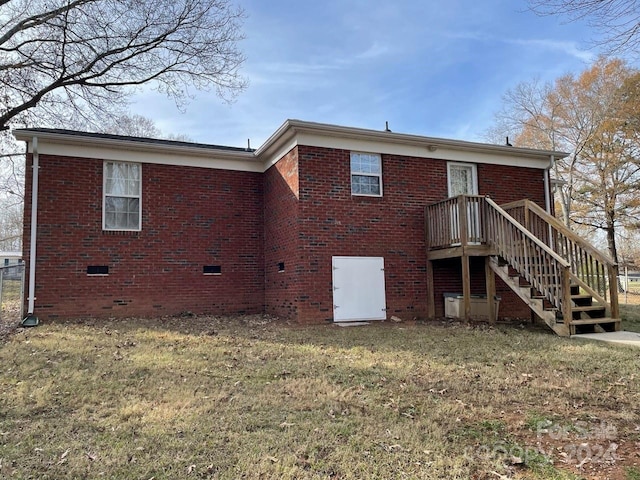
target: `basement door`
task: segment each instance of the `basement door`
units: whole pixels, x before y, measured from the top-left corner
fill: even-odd
[[[386,305],[384,263],[384,257],[352,257],[332,256],[333,301],[334,322],[381,320],[386,320]]]

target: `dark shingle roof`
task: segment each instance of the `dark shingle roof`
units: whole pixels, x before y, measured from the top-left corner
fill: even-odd
[[[181,147],[200,148],[210,150],[220,150],[232,152],[254,152],[255,149],[208,144],[162,139],[120,135],[108,134],[104,133],[86,132],[62,129],[42,128],[29,128],[17,130],[26,130],[30,132],[56,134],[72,136],[94,138],[112,140],[118,140],[134,142],[138,142],[142,144],[161,145]]]

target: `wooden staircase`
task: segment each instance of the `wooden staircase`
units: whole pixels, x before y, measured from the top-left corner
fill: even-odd
[[[621,329],[617,293],[617,273],[614,262],[571,231],[533,202],[524,200],[499,207],[488,198],[489,208],[497,208],[495,213],[507,215],[527,231],[522,233],[533,244],[518,251],[518,245],[504,245],[514,239],[513,234],[495,231],[493,242],[498,252],[503,252],[506,256],[498,254],[491,257],[490,267],[531,309],[541,319],[559,335],[566,336],[582,333],[617,331]],[[536,255],[526,257],[524,252],[531,251],[533,246]],[[526,245],[526,241],[520,243]]]
[[[544,294],[540,292],[520,276],[518,272],[510,268],[507,262],[502,257],[492,256],[490,260],[491,269],[526,303],[535,314],[559,335],[564,336],[580,333],[593,333],[620,330],[620,319],[615,319],[607,316],[608,307],[595,300],[592,295],[582,293],[578,284],[570,284],[571,304],[571,318],[569,322],[565,322],[564,317],[558,309],[546,299]]]
[[[463,291],[469,291],[469,274],[468,257],[481,255],[488,258],[487,271],[495,273],[526,303],[535,314],[559,335],[567,336],[579,333],[589,333],[621,330],[621,324],[618,305],[617,274],[616,264],[533,202],[524,200],[500,206],[488,197],[464,195],[427,206],[425,210],[427,250],[429,259],[439,259],[460,256],[463,261]],[[487,292],[496,290],[493,285],[489,289],[491,275],[487,277]]]

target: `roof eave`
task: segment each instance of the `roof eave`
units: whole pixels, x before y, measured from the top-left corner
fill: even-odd
[[[38,137],[41,145],[43,141],[58,144],[67,144],[83,146],[96,146],[121,150],[132,150],[132,151],[173,153],[198,157],[209,157],[214,156],[221,159],[230,160],[247,160],[258,161],[253,151],[231,151],[214,147],[192,146],[179,144],[175,145],[164,143],[155,144],[150,142],[145,142],[114,138],[101,138],[93,136],[74,135],[57,132],[45,132],[34,129],[17,129],[12,131],[15,139],[29,142],[34,137]]]
[[[289,119],[283,123],[279,129],[255,152],[258,157],[277,150],[279,146],[287,142],[298,133],[306,133],[364,140],[382,141],[389,143],[424,146],[425,147],[444,147],[460,151],[489,153],[499,155],[512,155],[548,161],[550,157],[561,159],[569,155],[567,153],[558,151],[534,149],[447,139],[399,133],[333,125]]]

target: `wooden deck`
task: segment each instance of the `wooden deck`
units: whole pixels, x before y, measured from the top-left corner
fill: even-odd
[[[435,298],[433,282],[433,262],[449,258],[460,258],[461,264],[464,319],[469,319],[471,314],[470,271],[470,257],[485,257],[486,295],[491,300],[495,295],[495,275],[500,276],[522,300],[559,335],[583,333],[586,325],[594,331],[619,330],[620,326],[617,292],[617,266],[610,259],[560,223],[537,205],[527,200],[511,203],[502,207],[485,196],[460,196],[430,205],[425,208],[429,315],[435,317]],[[495,321],[495,302],[489,301],[489,318]]]

